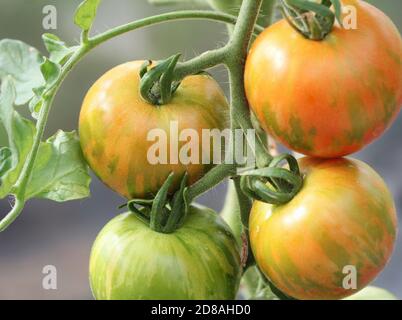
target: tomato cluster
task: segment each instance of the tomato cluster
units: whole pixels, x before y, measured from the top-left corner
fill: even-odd
[[[229,107],[222,90],[211,76],[202,74],[186,77],[181,83],[170,103],[160,106],[151,105],[140,96],[140,70],[145,61],[133,61],[116,67],[105,74],[92,86],[84,100],[80,116],[79,128],[82,149],[88,163],[97,176],[109,187],[128,199],[139,198],[153,198],[172,171],[176,176],[171,192],[176,190],[180,182],[179,178],[187,171],[189,184],[193,184],[212,167],[208,164],[184,164],[180,162],[152,164],[148,152],[155,142],[149,137],[149,133],[156,129],[167,132],[167,158],[176,157],[172,153],[172,123],[178,123],[177,132],[191,128],[201,137],[203,130],[222,130],[229,127]],[[235,299],[241,276],[240,250],[232,233],[222,219],[209,209],[191,208],[184,225],[173,234],[164,234],[153,231],[133,213],[128,213],[115,218],[103,229],[94,245],[91,256],[90,273],[91,285],[94,296],[99,299]],[[213,143],[209,149],[198,148],[201,160],[213,153]],[[178,149],[188,142],[179,141]]]
[[[248,55],[245,71],[245,89],[249,104],[264,130],[292,150],[309,156],[298,161],[304,181],[302,189],[290,202],[281,205],[255,201],[251,210],[249,228],[251,249],[259,268],[269,281],[288,296],[299,299],[339,299],[351,295],[369,284],[385,266],[391,256],[397,233],[397,216],[392,196],[383,180],[372,168],[360,161],[341,157],[357,151],[382,134],[392,124],[402,105],[402,43],[399,33],[388,17],[374,7],[361,1],[349,0],[343,2],[357,7],[359,29],[349,31],[337,25],[323,41],[309,40],[292,28],[285,19],[267,28],[255,41]],[[176,121],[181,129],[191,128],[201,134],[203,129],[224,129],[229,127],[229,107],[221,88],[209,75],[199,74],[184,78],[168,104],[156,106],[144,101],[139,91],[143,61],[134,61],[114,68],[99,79],[89,91],[84,101],[80,118],[80,139],[83,152],[91,168],[106,185],[128,199],[152,199],[172,171],[178,179],[187,171],[190,186],[206,174],[212,166],[205,164],[150,164],[146,154],[151,145],[148,135],[151,130],[158,128],[168,131],[172,121]],[[90,264],[90,279],[94,296],[99,299],[235,299],[242,273],[240,242],[222,219],[209,209],[191,206],[183,225],[171,234],[155,232],[133,212],[120,215],[107,224],[99,235],[93,247]],[[229,2],[211,1],[211,5],[226,11]],[[171,195],[178,189],[180,180],[176,180],[170,190]],[[201,155],[211,154],[212,150],[199,149]],[[230,2],[235,10],[242,1]]]
[[[266,29],[257,39],[251,48],[247,61],[245,75],[245,88],[250,106],[262,126],[267,132],[292,150],[315,158],[305,158],[300,161],[304,182],[303,188],[291,202],[278,206],[256,201],[253,206],[250,218],[250,242],[258,265],[267,278],[286,294],[297,299],[340,299],[363,288],[377,276],[389,260],[395,243],[397,228],[397,218],[393,198],[380,176],[367,165],[357,160],[337,158],[357,151],[382,134],[397,116],[402,103],[402,44],[400,35],[390,19],[378,9],[362,1],[348,0],[342,3],[356,6],[358,29],[348,30],[337,25],[323,41],[314,41],[307,39],[283,20]]]

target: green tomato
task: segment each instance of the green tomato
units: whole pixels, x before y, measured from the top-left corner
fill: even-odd
[[[355,294],[343,300],[398,300],[396,299],[398,298],[388,291],[384,289],[372,286],[368,286]]]
[[[93,246],[90,259],[90,282],[93,294],[96,299],[121,300],[151,299],[156,300],[197,299],[201,300],[214,299],[224,300],[235,298],[239,285],[242,271],[240,259],[240,249],[229,227],[213,210],[198,206],[192,206],[184,225],[173,233],[169,234],[158,233],[152,230],[133,213],[126,213],[118,216],[109,222],[99,234]]]

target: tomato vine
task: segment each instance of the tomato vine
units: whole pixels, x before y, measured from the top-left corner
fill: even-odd
[[[177,184],[177,175],[171,171],[164,183],[139,193],[117,190],[129,200],[123,207],[127,207],[131,213],[115,218],[96,242],[110,244],[109,237],[121,236],[121,230],[127,222],[135,229],[144,230],[161,243],[168,239],[177,242],[177,233],[186,229],[185,233],[198,232],[192,223],[200,223],[225,235],[222,239],[215,237],[214,242],[227,248],[221,260],[219,268],[212,268],[220,278],[221,266],[227,263],[233,267],[229,289],[222,283],[221,297],[229,298],[235,295],[243,270],[253,270],[244,278],[253,294],[285,299],[319,297],[341,298],[347,295],[345,289],[334,287],[335,280],[322,285],[319,292],[306,292],[303,281],[295,285],[298,275],[291,274],[293,282],[289,285],[287,276],[294,271],[285,252],[281,261],[274,261],[280,254],[270,255],[275,250],[265,250],[273,243],[280,240],[280,232],[276,235],[270,229],[275,222],[266,218],[277,210],[290,211],[278,215],[277,219],[293,220],[286,216],[297,212],[299,221],[307,220],[319,210],[314,205],[307,215],[301,188],[314,194],[316,189],[304,181],[317,179],[319,184],[329,176],[341,179],[352,185],[365,174],[366,182],[356,187],[360,192],[341,186],[339,193],[350,194],[352,210],[362,204],[360,197],[373,198],[372,193],[375,188],[380,189],[383,198],[369,206],[371,210],[367,216],[381,217],[383,221],[375,224],[379,234],[387,234],[384,248],[372,248],[370,235],[354,241],[380,260],[373,274],[379,272],[391,254],[396,234],[396,217],[392,199],[386,186],[373,170],[354,160],[336,159],[330,160],[310,159],[298,161],[290,154],[273,154],[265,131],[271,131],[290,145],[291,149],[310,154],[310,142],[298,140],[305,138],[301,128],[301,120],[292,118],[296,104],[285,99],[273,116],[269,110],[278,97],[271,103],[257,97],[256,91],[267,88],[266,78],[260,76],[255,82],[254,71],[259,62],[265,63],[264,68],[284,77],[289,73],[287,69],[279,70],[272,66],[277,50],[260,54],[261,47],[269,44],[270,31],[262,33],[271,23],[276,0],[238,0],[240,7],[228,7],[226,3],[208,2],[213,8],[224,11],[189,10],[166,13],[134,21],[92,36],[91,31],[101,0],[84,0],[77,9],[73,22],[81,29],[80,45],[69,46],[55,35],[45,33],[43,40],[50,56],[44,57],[35,49],[19,41],[0,40],[0,77],[2,81],[0,100],[0,118],[8,137],[8,146],[0,148],[0,199],[11,195],[15,201],[10,212],[0,221],[0,231],[4,231],[21,213],[27,201],[33,198],[43,198],[61,202],[84,198],[89,195],[88,152],[82,142],[93,138],[81,139],[81,145],[77,133],[60,131],[46,141],[42,141],[49,114],[58,91],[69,74],[87,54],[102,44],[125,33],[166,22],[190,19],[210,20],[230,25],[228,42],[221,47],[206,52],[188,61],[180,62],[180,53],[162,61],[137,61],[129,65],[136,78],[140,99],[135,98],[137,104],[146,103],[146,107],[162,108],[173,99],[181,84],[191,77],[201,77],[218,92],[218,101],[228,111],[227,102],[219,87],[209,76],[205,76],[205,70],[221,65],[227,68],[230,84],[230,130],[234,137],[238,130],[248,139],[247,130],[256,130],[256,141],[247,141],[257,161],[251,166],[222,162],[190,183],[188,168]],[[324,0],[317,2],[302,0],[279,0],[285,20],[275,25],[288,35],[292,35],[293,42],[307,46],[325,39],[335,27],[336,20],[342,28],[341,0]],[[224,214],[233,224],[233,235],[214,212],[194,207],[193,200],[231,177]],[[100,285],[98,296],[103,296],[104,275],[95,274],[97,269],[109,268],[107,256],[99,259],[98,248],[91,259],[94,272],[90,275],[94,286]],[[398,110],[399,97],[382,98],[392,106],[385,105],[385,122],[389,122]],[[287,104],[291,105],[281,118],[285,118],[290,115],[291,133],[279,127],[275,117]],[[36,123],[21,117],[13,106],[27,104]],[[333,210],[332,206],[316,219],[322,220],[336,212],[336,218],[350,213],[340,207]],[[351,153],[352,149],[316,154],[328,158]],[[339,236],[345,243],[349,243],[356,226],[351,223],[348,232]],[[373,261],[359,256],[354,262],[371,270]],[[316,265],[332,265],[334,259],[321,255]],[[302,238],[299,234],[306,230],[292,231],[290,246]],[[311,269],[307,283],[316,286],[315,270]],[[156,4],[183,3],[179,0],[152,0]],[[193,293],[177,289],[178,297],[191,297]],[[263,234],[270,241],[258,241],[263,227],[270,231]],[[202,296],[208,298],[211,288],[201,286]],[[341,203],[335,198],[329,198],[322,206]],[[113,293],[118,297],[126,295],[124,286]],[[315,240],[322,230],[308,229]],[[259,50],[250,49],[253,36],[260,35],[254,44]],[[311,83],[306,82],[302,95],[311,89]],[[349,115],[355,116],[354,106],[347,106]],[[312,137],[317,135],[317,128],[311,127],[309,133]],[[329,145],[325,131],[321,143]],[[134,244],[128,241],[123,244],[132,250]],[[397,55],[400,48],[396,44],[392,58]],[[398,38],[395,32],[390,35],[391,42]],[[353,142],[354,137],[348,132],[346,139]],[[236,154],[238,147],[235,142],[231,153]],[[338,140],[330,148],[342,147]],[[307,245],[306,254],[315,255]],[[303,111],[309,107],[307,103],[300,106]],[[345,74],[340,74],[336,80],[345,79]],[[201,255],[199,259],[208,260],[209,256]],[[389,78],[394,81],[397,76],[390,74]],[[12,60],[19,54],[21,61]],[[328,245],[322,236],[322,246]],[[362,126],[360,120],[357,124],[359,131]],[[150,289],[159,286],[159,280]],[[325,99],[322,105],[331,104]],[[205,268],[199,274],[205,276]],[[251,246],[255,255],[249,253]],[[278,46],[284,45],[281,39]]]
[[[13,209],[0,221],[0,231],[5,230],[21,213],[27,200],[24,195],[28,183],[30,179],[46,125],[49,113],[56,95],[63,82],[70,72],[91,50],[113,38],[134,30],[166,22],[187,19],[203,19],[232,24],[236,24],[237,18],[228,14],[210,11],[194,10],[172,12],[149,17],[119,26],[93,37],[89,37],[89,32],[96,14],[96,11],[99,1],[90,1],[88,0],[83,2],[77,11],[75,21],[82,29],[80,46],[73,49],[73,53],[68,49],[68,58],[63,66],[55,64],[48,60],[41,65],[55,66],[55,70],[51,77],[55,78],[51,86],[41,93],[41,106],[37,121],[36,128],[37,129],[31,149],[27,157],[23,162],[23,167],[18,176],[18,180],[14,184],[10,193],[15,199]],[[215,66],[223,61],[222,57],[228,53],[228,47],[208,52],[192,60],[186,62],[179,65],[176,71],[176,78],[179,79],[207,68]],[[256,26],[251,32],[261,32],[264,27]],[[88,20],[87,12],[91,12],[92,16]],[[67,47],[62,48],[67,51]]]

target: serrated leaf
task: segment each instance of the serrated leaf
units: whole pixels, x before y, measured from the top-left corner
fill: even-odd
[[[47,58],[44,58],[44,62],[42,63],[40,67],[43,77],[45,80],[45,85],[41,86],[37,88],[33,88],[32,90],[34,94],[33,98],[29,102],[29,109],[33,118],[38,119],[41,109],[44,103],[43,95],[47,88],[51,88],[55,84],[59,77],[61,72],[61,66],[57,63],[53,62]]]
[[[58,64],[63,65],[67,60],[74,52],[78,48],[77,46],[69,47],[58,37],[53,34],[47,33],[42,35],[43,40],[46,48],[49,53],[49,60],[53,62]]]
[[[0,41],[0,78],[3,79],[9,75],[13,78],[17,95],[14,103],[17,105],[24,105],[32,98],[34,94],[32,91],[33,88],[43,85],[44,81],[40,68],[41,63],[43,62],[43,58],[39,52],[34,48],[20,41],[16,40],[5,39]]]
[[[96,16],[98,5],[99,7],[100,1],[101,0],[84,0],[79,6],[75,14],[74,20],[75,24],[85,31],[89,31],[92,26],[93,23]]]
[[[14,110],[14,103],[16,95],[13,81],[11,77],[6,77],[3,81],[1,86],[0,101],[0,120],[7,134],[8,140],[8,151],[2,151],[2,157],[8,156],[7,157],[8,164],[2,168],[0,178],[1,182],[0,191],[0,199],[7,196],[18,178],[24,164],[25,159],[29,153],[33,143],[33,139],[36,131],[34,124],[30,121],[20,116],[17,111]],[[8,155],[10,151],[12,155]]]
[[[46,87],[48,88],[52,87],[57,80],[60,74],[61,70],[61,66],[58,64],[53,62],[46,58],[45,58],[44,62],[40,66],[42,74],[46,82]],[[36,88],[39,89],[40,91],[40,88]]]
[[[45,142],[41,143],[31,179],[28,185],[26,193],[26,199],[33,198],[44,198],[60,202],[84,198],[89,196],[89,186],[91,178],[88,173],[88,167],[83,157],[78,137],[75,132],[68,132],[58,131],[54,136],[50,138]]]

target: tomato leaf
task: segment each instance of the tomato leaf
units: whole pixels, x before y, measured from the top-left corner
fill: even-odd
[[[14,110],[14,105],[16,94],[14,84],[11,77],[7,77],[2,81],[0,100],[0,120],[8,136],[8,147],[1,148],[0,159],[7,161],[0,166],[0,199],[8,195],[19,176],[27,156],[30,151],[33,142],[33,138],[36,131],[35,127],[32,122],[20,116],[17,111]]]
[[[4,148],[0,148],[0,177],[11,168],[12,164],[12,150],[7,147],[2,147]],[[0,186],[1,184],[1,179],[0,181]]]
[[[75,14],[74,20],[75,24],[85,31],[89,31],[91,28],[97,12],[97,9],[100,3],[100,0],[84,0],[79,6]]]
[[[44,61],[40,67],[43,77],[45,80],[45,84],[37,88],[32,89],[34,93],[34,97],[30,100],[29,104],[29,108],[31,112],[33,118],[38,119],[40,111],[44,103],[44,99],[43,95],[47,89],[51,88],[55,84],[59,77],[61,72],[61,66],[57,63],[53,62],[46,57]]]
[[[12,76],[13,78],[17,96],[14,102],[17,105],[25,105],[34,95],[32,89],[43,85],[44,81],[40,68],[41,63],[43,62],[43,58],[39,52],[34,48],[20,41],[7,39],[5,39],[0,41],[0,78],[3,79],[7,76]]]
[[[60,38],[53,34],[47,33],[42,35],[42,38],[44,42],[46,48],[50,55],[49,60],[53,62],[58,64],[63,65],[67,60],[74,52],[77,48],[77,46],[71,47],[66,46],[65,42],[63,42]]]
[[[90,178],[87,165],[84,159],[76,133],[67,133],[60,131],[45,142],[41,142],[30,180],[26,190],[25,199],[36,197],[49,199],[60,202],[88,197]],[[0,199],[10,194],[20,174],[32,146],[36,129],[32,122],[20,116],[14,108],[14,103],[16,95],[12,77],[6,77],[2,82],[0,98],[0,120],[8,136],[8,146],[0,148]]]
[[[45,58],[44,62],[40,66],[42,74],[46,82],[46,87],[48,88],[52,87],[57,80],[60,74],[61,70],[61,66],[58,64],[53,62],[46,58]]]
[[[33,198],[44,198],[59,202],[73,200],[88,197],[90,193],[89,186],[91,179],[88,173],[88,167],[83,157],[78,137],[75,132],[68,132],[58,131],[56,134],[41,144],[35,163],[32,176],[25,195],[26,199]]]
[[[39,113],[43,104],[43,100],[42,95],[46,88],[46,86],[42,86],[38,88],[34,88],[33,91],[35,94],[35,96],[30,100],[29,104],[29,108],[31,112],[33,118],[37,119],[39,115]]]

